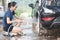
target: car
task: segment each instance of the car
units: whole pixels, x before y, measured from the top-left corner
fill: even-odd
[[[51,36],[51,35],[55,36],[59,35],[60,37],[60,0],[41,0],[41,6],[38,6],[38,10],[37,11],[39,15],[39,36],[42,32],[43,35],[47,34],[45,35]],[[32,8],[34,6],[28,5]],[[36,7],[35,5],[34,9]],[[41,32],[41,30],[42,30],[42,31]],[[45,30],[46,30],[46,31],[45,32]]]
[[[4,14],[4,10],[2,5],[0,5],[0,18],[3,18]]]

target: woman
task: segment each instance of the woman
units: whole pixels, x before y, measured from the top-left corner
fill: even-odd
[[[9,32],[13,32],[15,36],[16,35],[18,34],[22,31],[21,30],[19,27],[22,21],[22,20],[17,17],[14,11],[14,9],[15,11],[17,7],[16,2],[11,2],[9,3],[8,4],[8,9],[5,13],[4,17],[3,18],[3,28],[5,32],[8,32],[8,28],[12,25],[12,26],[9,31]],[[13,20],[13,16],[14,16],[18,19]],[[12,24],[14,23],[18,23],[14,26]]]

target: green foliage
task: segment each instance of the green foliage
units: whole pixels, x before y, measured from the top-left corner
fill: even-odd
[[[21,8],[17,8],[19,9],[15,9],[17,10],[15,11],[17,16],[18,16],[22,15],[20,14],[24,12],[23,11]]]
[[[1,3],[2,0],[0,0]]]
[[[16,1],[18,5],[19,8],[17,8],[16,13],[19,17],[21,14],[21,13],[26,12],[30,15],[28,16],[31,16],[32,10],[28,5],[31,3],[35,4],[34,3],[37,1],[35,0],[27,0],[29,1],[25,0],[13,0],[11,1]]]

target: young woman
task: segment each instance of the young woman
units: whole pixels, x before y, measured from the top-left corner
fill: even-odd
[[[8,4],[8,9],[5,13],[4,17],[3,18],[3,28],[5,32],[7,32],[9,27],[12,25],[12,27],[10,28],[9,32],[13,32],[15,36],[16,35],[18,34],[22,31],[21,30],[19,27],[22,21],[22,20],[17,17],[14,11],[14,9],[15,11],[17,7],[16,2],[11,2],[9,3]],[[13,20],[13,16],[14,16],[18,19]],[[14,26],[12,24],[14,23],[18,23]]]

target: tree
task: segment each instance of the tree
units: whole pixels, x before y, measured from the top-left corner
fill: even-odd
[[[2,4],[5,12],[5,2],[6,1],[2,0]]]

